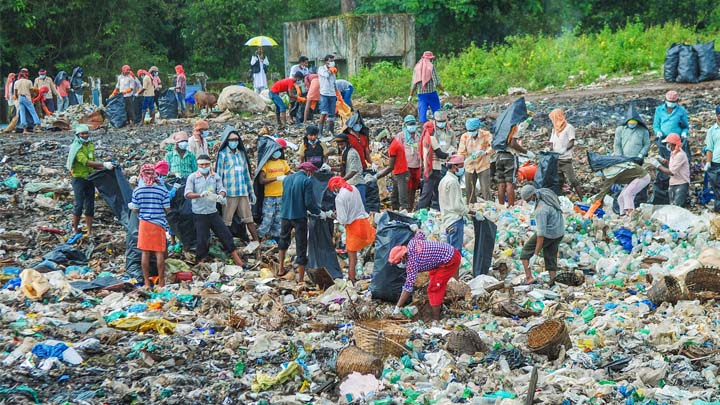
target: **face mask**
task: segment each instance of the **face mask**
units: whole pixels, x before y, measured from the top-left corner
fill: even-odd
[[[455,174],[457,175],[455,176],[461,177],[465,174],[465,167],[458,169]]]
[[[309,144],[312,145],[316,145],[318,141],[318,139],[313,139],[315,140],[308,140]]]
[[[637,127],[637,124],[627,124],[628,128],[633,129]]]
[[[405,269],[406,267],[406,263],[401,262],[397,264],[396,263],[396,267],[400,268],[401,269]]]
[[[476,138],[478,135],[478,131],[472,131],[468,133],[472,136],[470,137]]]
[[[239,143],[239,141],[230,141],[229,140],[228,145],[231,149],[236,149],[238,147]]]
[[[90,141],[90,137],[86,138],[79,137],[77,138],[81,141],[80,142],[84,143],[88,143]]]
[[[444,129],[446,127],[447,123],[445,122],[437,122],[436,124],[437,128]]]
[[[182,142],[180,142],[176,145],[179,147],[177,148],[184,151],[187,150],[188,144],[187,140]]]
[[[417,131],[417,126],[415,125],[410,125],[406,127],[408,131],[408,132],[413,133]]]
[[[210,171],[210,167],[206,167],[204,168],[199,168],[200,173],[203,174],[208,174]]]
[[[205,130],[201,132],[201,137],[203,138],[207,138],[209,136],[210,132],[211,131]]]
[[[276,151],[272,153],[272,157],[273,159],[277,159],[281,157],[281,151]]]
[[[153,72],[152,75],[154,76],[158,76],[159,73],[157,72]]]
[[[665,103],[668,108],[675,108],[677,105],[677,103],[675,102],[666,101]]]
[[[335,66],[335,62],[333,61],[329,61],[328,63],[327,61],[327,66],[329,67],[333,67]]]
[[[41,79],[45,79],[46,77],[46,75],[40,75],[39,78]]]

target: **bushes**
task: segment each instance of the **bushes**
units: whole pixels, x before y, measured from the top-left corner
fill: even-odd
[[[660,78],[666,49],[673,42],[693,43],[719,38],[715,32],[700,33],[676,23],[647,27],[635,21],[616,31],[606,28],[594,34],[579,34],[575,32],[568,32],[558,37],[536,36],[529,35],[508,37],[504,44],[491,48],[472,44],[460,54],[441,57],[436,64],[441,81],[450,93],[477,96],[505,94],[509,87],[523,87],[529,90],[540,90],[550,86],[574,86],[591,83],[603,75],[611,76],[633,75],[653,72]],[[412,69],[403,69],[388,63],[380,63],[369,69],[363,69],[352,81],[359,95],[377,103],[391,97],[405,97],[412,77]]]

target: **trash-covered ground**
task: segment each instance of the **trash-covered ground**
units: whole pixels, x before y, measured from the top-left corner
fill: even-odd
[[[563,283],[548,286],[546,273],[539,274],[540,284],[525,287],[518,257],[533,222],[531,206],[503,207],[489,201],[476,206],[498,227],[490,275],[472,277],[474,234],[472,222],[467,223],[461,282],[452,283],[440,322],[427,322],[421,277],[414,302],[404,311],[409,319],[400,323],[387,320],[394,304],[371,300],[368,288],[373,270],[372,251],[362,256],[365,279],[354,286],[340,280],[324,291],[308,282],[303,291],[292,281],[272,277],[276,251],[263,247],[245,256],[249,271],[221,261],[195,265],[189,252],[171,252],[167,273],[191,273],[191,280],[171,284],[163,291],[139,292],[125,272],[125,232],[108,205],[98,196],[93,240],[82,239],[69,246],[72,189],[63,168],[71,132],[38,132],[28,137],[7,134],[3,141],[0,180],[0,342],[0,403],[97,404],[304,404],[369,403],[374,404],[525,403],[528,395],[545,404],[712,404],[720,400],[720,307],[720,260],[714,218],[698,200],[703,172],[695,169],[690,209],[644,205],[630,218],[616,218],[608,205],[605,217],[583,220],[570,199],[562,198],[567,230],[559,252]],[[555,107],[566,108],[569,122],[577,127],[576,169],[589,196],[596,184],[583,152],[610,152],[614,128],[633,99],[648,124],[664,90],[654,94],[574,97],[532,95],[527,101],[533,117],[525,143],[538,152],[550,124],[546,114]],[[192,120],[169,120],[152,127],[101,128],[92,133],[99,161],[112,160],[121,164],[129,179],[143,162],[160,160],[166,151],[160,142],[175,131],[192,129]],[[706,86],[686,87],[680,93],[694,127],[690,142],[695,153],[715,119],[712,108],[720,98]],[[459,134],[469,116],[480,116],[489,127],[507,100],[450,108],[450,119]],[[226,119],[240,128],[245,144],[251,149],[263,125],[274,121],[273,115],[238,118],[224,114],[210,126],[219,135]],[[373,134],[386,127],[392,135],[400,129],[401,118],[393,108],[386,108],[382,118],[365,119]],[[431,238],[441,238],[437,211],[413,213]],[[292,127],[279,134],[298,143],[303,127]],[[380,138],[373,142],[377,158],[384,155]],[[387,187],[381,182],[381,196],[387,196]],[[353,351],[353,343],[367,351]],[[339,253],[343,270],[346,257]]]

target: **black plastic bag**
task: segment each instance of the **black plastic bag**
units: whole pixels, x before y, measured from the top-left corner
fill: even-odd
[[[697,83],[699,74],[698,57],[697,53],[691,45],[681,45],[679,53],[678,76],[676,78],[676,82],[681,83]]]
[[[380,212],[380,197],[378,184],[376,180],[370,181],[366,181],[365,206],[365,208],[368,213],[373,212]]]
[[[508,145],[508,137],[513,126],[518,124],[524,121],[528,118],[526,105],[524,97],[517,100],[506,110],[502,114],[496,121],[494,125],[493,133],[492,148],[496,151],[505,151]]]
[[[698,81],[707,81],[716,79],[718,75],[717,72],[717,65],[714,48],[714,41],[703,44],[699,43],[693,46],[694,49],[697,54],[699,70]]]
[[[335,249],[333,238],[334,223],[332,219],[322,219],[311,215],[308,220],[308,269],[325,268],[333,279],[344,277],[340,267]]]
[[[590,167],[592,171],[599,171],[614,165],[627,162],[632,162],[642,166],[643,162],[643,159],[636,157],[632,157],[612,155],[601,155],[597,153],[587,151],[588,162]]]
[[[313,195],[321,210],[326,211],[330,210],[335,211],[335,198],[332,192],[328,189],[327,185],[330,178],[334,177],[334,173],[330,172],[324,172],[316,171],[311,178],[313,187]]]
[[[537,169],[534,179],[534,185],[536,189],[545,188],[549,188],[559,196],[561,193],[561,187],[559,169],[559,153],[551,152],[540,152],[538,160]]]
[[[120,223],[128,230],[128,220],[130,211],[128,207],[132,197],[132,189],[128,181],[125,177],[120,167],[116,167],[112,170],[106,170],[96,171],[87,178],[92,182],[105,202],[111,209]]]
[[[473,217],[474,233],[473,274],[475,277],[482,274],[487,274],[491,265],[496,238],[497,226],[491,221],[487,219],[480,221]]]
[[[667,82],[675,82],[678,74],[679,55],[680,51],[680,45],[674,43],[667,49],[664,65],[664,80]]]
[[[665,205],[669,204],[669,177],[667,174],[657,171],[656,177],[655,181],[653,185],[653,191],[652,204],[657,205]]]
[[[51,251],[43,255],[43,259],[51,261],[58,264],[86,264],[88,260],[84,252],[74,248],[70,245],[64,243],[57,246]]]
[[[130,212],[128,222],[128,226],[126,234],[125,269],[125,273],[131,277],[141,281],[143,280],[143,276],[141,264],[141,258],[142,252],[137,246],[139,227],[139,219],[137,214],[131,211]],[[157,266],[155,254],[150,254],[150,275],[153,276],[157,275]]]
[[[178,118],[178,105],[176,97],[175,92],[168,89],[160,93],[158,99],[160,117],[166,119],[174,119]]]
[[[124,101],[122,95],[117,95],[107,100],[105,108],[105,112],[110,122],[114,127],[119,128],[123,126],[127,120],[127,115],[125,110]]]
[[[393,247],[401,245],[406,245],[414,235],[413,231],[410,229],[410,225],[420,225],[420,222],[411,217],[390,211],[386,211],[381,214],[377,224],[375,247],[375,254],[373,280],[375,275],[388,261],[390,251]],[[371,283],[370,289],[373,288]]]
[[[402,292],[402,288],[406,280],[406,271],[390,263],[386,263],[378,270],[374,271],[374,273],[370,288],[372,298],[396,304]]]
[[[171,205],[170,212],[166,215],[169,226],[175,235],[181,242],[184,250],[191,250],[195,249],[196,241],[196,234],[193,214],[192,213],[192,202],[184,197],[185,184],[181,179],[177,179],[181,186],[177,191],[175,195],[171,200]]]

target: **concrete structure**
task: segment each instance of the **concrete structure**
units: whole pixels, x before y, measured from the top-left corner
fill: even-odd
[[[301,55],[306,55],[315,66],[321,65],[323,57],[327,54],[334,54],[341,78],[356,74],[361,66],[370,64],[383,60],[395,61],[410,69],[415,63],[415,29],[414,16],[410,14],[378,14],[376,15],[345,15],[319,19],[300,21],[284,22],[284,57],[287,76],[291,65],[295,64]]]

